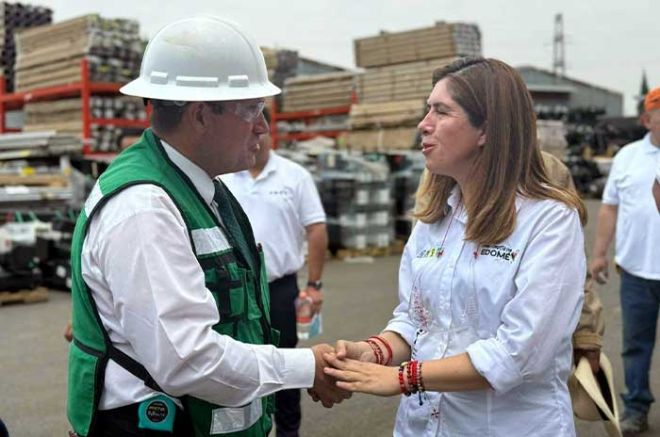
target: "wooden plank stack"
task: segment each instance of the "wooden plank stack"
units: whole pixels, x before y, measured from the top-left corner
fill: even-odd
[[[355,76],[355,72],[338,72],[333,73],[299,76],[286,79],[284,83],[282,112],[303,111],[351,105],[354,86]]]
[[[393,33],[383,32],[379,35],[355,40],[354,44],[356,64],[366,69],[356,80],[359,104],[352,107],[349,120],[352,130],[342,138],[345,147],[369,151],[381,151],[409,149],[415,145],[417,137],[416,125],[424,115],[425,102],[432,88],[432,77],[433,71],[448,64],[462,56],[481,55],[480,32],[476,25],[440,22],[431,27]]]
[[[352,148],[367,151],[383,151],[393,149],[410,149],[416,138],[416,126],[423,117],[425,112],[425,102],[421,99],[377,103],[362,103],[352,105],[349,117],[349,121],[351,129],[343,138],[344,142]]]
[[[354,40],[355,61],[357,66],[367,68],[457,56],[472,56],[481,54],[480,32],[477,26],[472,24],[438,22],[433,27],[416,29],[402,32],[383,32],[379,35]]]
[[[95,14],[91,14],[50,25],[23,30],[16,34],[17,55],[16,62],[16,91],[26,91],[41,87],[60,85],[80,81],[80,60],[87,58],[90,68],[90,77],[91,81],[124,83],[137,76],[144,46],[139,37],[139,26],[136,21],[124,19],[106,19]]]
[[[417,99],[424,100],[428,97],[431,88],[433,71],[454,61],[457,57],[449,57],[378,67],[370,68],[357,78],[359,102],[386,102]]]
[[[24,108],[25,114],[24,131],[29,132],[48,130],[54,130],[61,134],[65,134],[82,137],[82,103],[80,97],[53,101],[35,102],[27,103]],[[90,101],[90,114],[92,118],[117,119],[124,119],[133,120],[147,118],[142,101],[138,98],[127,96],[91,96]],[[106,125],[101,126],[92,123],[92,149],[96,151],[108,152],[117,150],[119,146],[118,142],[123,132],[119,127]]]
[[[24,29],[48,24],[52,22],[52,10],[45,7],[16,3],[0,2],[0,61],[2,72],[6,80],[6,92],[14,92],[15,71],[14,71],[16,55],[15,33],[20,29]]]

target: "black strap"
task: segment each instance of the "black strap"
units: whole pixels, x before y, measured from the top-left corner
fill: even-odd
[[[151,376],[146,369],[146,368],[131,357],[112,345],[108,346],[108,357],[136,377],[142,380],[146,386],[154,390],[164,393],[166,393]]]

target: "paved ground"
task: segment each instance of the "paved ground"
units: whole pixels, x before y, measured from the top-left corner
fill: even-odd
[[[6,422],[12,437],[65,436],[68,429],[64,410],[66,387],[66,363],[67,345],[61,335],[70,307],[69,294],[53,291],[50,302],[30,305],[16,305],[0,307],[0,417]],[[330,342],[340,338],[360,339],[377,332],[383,327],[396,303],[396,282],[398,261],[396,257],[378,259],[371,263],[350,263],[333,261],[328,264],[324,281],[327,285],[326,302],[324,314],[325,334],[318,340]],[[304,415],[301,435],[305,436],[326,437],[339,435],[377,437],[391,435],[397,402],[396,398],[380,398],[358,395],[329,411],[310,401],[305,394],[303,403]],[[619,392],[623,387],[620,353],[621,333],[620,309],[618,303],[618,278],[614,277],[611,283],[600,289],[605,308],[607,326],[604,350],[612,360],[616,377],[616,387]],[[580,437],[593,437],[605,435],[601,425],[579,422],[578,433]],[[655,370],[652,375],[652,385],[656,396],[660,394],[659,348],[655,348]],[[660,408],[655,407],[650,418],[651,429],[647,436],[660,436]],[[587,229],[587,240],[590,247],[595,223],[593,219]],[[588,204],[592,219],[596,215],[598,204],[590,200]]]

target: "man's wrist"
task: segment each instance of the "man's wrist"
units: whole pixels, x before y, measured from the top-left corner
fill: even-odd
[[[320,291],[321,290],[323,285],[321,280],[311,281],[311,280],[307,282],[307,286],[308,288],[312,288],[318,291]]]

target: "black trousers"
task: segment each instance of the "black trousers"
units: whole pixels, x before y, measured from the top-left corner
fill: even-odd
[[[120,436],[131,437],[189,437],[193,435],[193,430],[188,418],[181,409],[177,408],[173,432],[163,432],[138,428],[138,403],[110,410],[98,410],[93,432],[92,430],[87,437],[116,437]]]
[[[270,297],[270,311],[271,323],[274,328],[279,330],[281,334],[279,346],[285,348],[294,348],[298,342],[296,325],[295,306],[295,300],[299,293],[296,274],[290,274],[269,283]],[[297,437],[301,421],[301,410],[300,406],[301,394],[300,389],[282,390],[276,393],[276,407],[275,420],[277,437]]]

